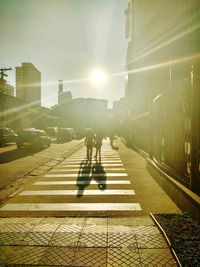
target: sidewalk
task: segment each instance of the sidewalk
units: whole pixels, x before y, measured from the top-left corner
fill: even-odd
[[[177,266],[173,257],[169,246],[160,231],[149,216],[149,212],[156,213],[175,213],[180,211],[176,206],[168,197],[146,170],[145,161],[142,157],[132,150],[128,148],[118,140],[115,144],[119,147],[118,152],[131,182],[131,187],[136,193],[132,195],[116,196],[103,196],[96,198],[97,203],[101,205],[100,201],[111,200],[119,202],[121,201],[125,204],[131,201],[139,203],[141,207],[141,211],[132,211],[129,216],[125,216],[126,210],[121,212],[121,216],[111,210],[112,217],[108,216],[101,217],[99,213],[89,213],[91,217],[86,216],[78,217],[42,217],[34,218],[30,217],[12,218],[0,218],[0,260],[1,266],[87,266],[93,267],[120,266]],[[122,181],[120,177],[109,177],[107,181]],[[91,198],[83,195],[82,202],[89,199],[93,204],[95,196]],[[88,190],[93,190],[96,185],[88,185]],[[112,185],[112,190],[117,187]],[[119,183],[117,186],[119,192]]]

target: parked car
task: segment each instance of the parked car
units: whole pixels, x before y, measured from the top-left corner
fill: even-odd
[[[85,130],[82,128],[78,128],[74,130],[74,132],[75,138],[79,140],[85,137]]]
[[[57,136],[57,140],[60,141],[69,141],[74,139],[74,132],[73,128],[60,128],[58,131]]]
[[[55,138],[57,137],[58,129],[58,127],[46,127],[46,131],[49,136]]]
[[[0,146],[4,145],[8,143],[11,143],[16,141],[17,134],[12,130],[9,128],[0,128]]]
[[[19,149],[23,147],[24,146],[28,145],[32,147],[37,148],[49,147],[51,143],[51,139],[47,134],[45,131],[36,129],[34,128],[27,128],[29,129],[25,129],[20,132],[19,133],[16,140],[16,144]]]

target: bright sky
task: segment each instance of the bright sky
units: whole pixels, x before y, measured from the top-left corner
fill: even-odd
[[[127,7],[128,0],[0,0],[0,67],[12,67],[13,71],[9,72],[8,81],[15,86],[15,66],[20,66],[22,62],[31,62],[42,72],[42,105],[49,107],[57,103],[58,80],[62,79],[65,81],[87,79],[95,68],[102,69],[104,73],[117,73],[125,70],[125,63],[127,44],[125,37],[125,17],[124,12]],[[124,95],[124,76],[117,76],[108,79],[101,88],[97,88],[89,81],[69,82],[64,85],[64,90],[71,91],[74,97],[91,97],[107,99],[110,101],[117,100]]]

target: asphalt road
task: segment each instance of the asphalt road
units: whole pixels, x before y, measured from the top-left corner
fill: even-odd
[[[23,149],[18,150],[15,144],[10,144],[4,147],[0,147],[0,189],[2,189],[9,185],[18,179],[22,178],[27,175],[31,173],[36,169],[41,166],[43,166],[49,162],[53,163],[55,160],[55,163],[61,161],[66,151],[73,148],[81,142],[80,140],[74,140],[69,142],[63,143],[58,143],[53,140],[51,146],[47,148],[40,150],[35,150],[27,147]]]

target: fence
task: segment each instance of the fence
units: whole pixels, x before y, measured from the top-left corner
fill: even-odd
[[[131,121],[132,129],[131,128],[133,144],[148,153],[154,161],[162,170],[170,175],[193,191],[200,195],[200,114],[200,80],[197,72],[194,72],[199,70],[193,70],[193,73],[190,83],[182,85],[179,87],[166,91],[158,96],[153,101],[151,111],[136,117]]]

